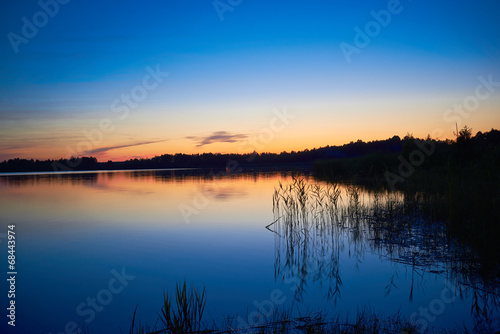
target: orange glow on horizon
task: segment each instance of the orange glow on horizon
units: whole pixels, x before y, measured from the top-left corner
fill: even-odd
[[[365,142],[389,139],[396,135],[402,139],[408,132],[412,134],[416,138],[425,138],[430,134],[432,139],[444,140],[448,139],[453,140],[455,127],[448,124],[448,127],[435,128],[430,131],[411,132],[411,131],[402,131],[398,133],[389,133],[385,134],[380,131],[367,132],[358,131],[359,135],[349,135],[348,130],[343,134],[342,138],[326,137],[322,138],[321,134],[307,138],[298,138],[294,140],[290,138],[279,138],[268,144],[254,148],[259,153],[276,153],[308,150],[328,146],[340,146],[361,140]],[[169,145],[169,143],[157,144],[147,145],[130,148],[117,149],[106,153],[91,155],[97,158],[101,162],[105,162],[109,160],[116,161],[123,161],[132,159],[151,158],[165,154],[202,154],[206,153],[237,154],[243,154],[252,153],[254,150],[247,145],[231,144],[220,144],[216,143],[199,148],[190,146],[184,147],[177,145]],[[473,128],[473,133],[490,131],[492,127],[485,126],[484,128],[478,129]]]

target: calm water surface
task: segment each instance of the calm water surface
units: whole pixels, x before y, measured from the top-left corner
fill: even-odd
[[[471,324],[471,310],[474,303],[473,292],[441,266],[417,269],[388,255],[386,247],[373,247],[373,235],[349,227],[316,229],[308,235],[299,230],[287,236],[283,219],[265,229],[281,215],[272,209],[274,189],[293,180],[289,172],[244,173],[215,179],[202,171],[172,171],[146,171],[104,172],[62,175],[32,175],[0,176],[0,247],[7,258],[7,225],[15,223],[17,241],[16,326],[12,333],[50,333],[71,332],[71,322],[87,325],[92,333],[128,331],[134,308],[138,305],[137,318],[144,323],[154,324],[161,307],[164,291],[174,291],[176,282],[185,281],[207,289],[206,319],[221,323],[223,316],[239,314],[241,325],[255,323],[271,309],[298,309],[302,312],[323,310],[332,315],[355,314],[357,309],[368,307],[382,314],[402,313],[406,318],[415,313],[414,321],[424,320],[433,326],[453,328],[463,322]],[[360,199],[367,205],[378,200],[364,190],[359,192]],[[347,187],[340,186],[342,206],[348,203]],[[428,319],[418,314],[420,308],[429,308],[434,311]],[[307,184],[323,184],[304,174]],[[5,311],[8,301],[4,295],[1,302]],[[6,328],[6,318],[3,314],[1,328]],[[3,279],[2,290],[8,290]]]

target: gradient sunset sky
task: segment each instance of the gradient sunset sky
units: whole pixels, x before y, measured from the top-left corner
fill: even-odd
[[[0,161],[16,157],[40,159],[66,158],[72,155],[93,155],[101,161],[146,157],[168,153],[235,152],[280,152],[347,143],[351,141],[383,139],[412,132],[416,137],[452,138],[455,124],[472,126],[474,132],[500,128],[500,83],[484,86],[483,81],[500,82],[500,1],[446,1],[414,0],[388,1],[334,0],[326,1],[216,0],[108,1],[42,0],[43,6],[37,1],[3,1],[0,13],[0,74]],[[294,116],[282,130],[273,132],[272,139],[260,140],[258,136],[269,128],[277,110]],[[473,102],[479,88],[478,104],[461,113],[453,110],[454,106]],[[127,106],[121,99],[133,92],[140,98]],[[357,51],[346,58],[342,45],[357,46]],[[156,70],[169,73],[157,82],[149,74]],[[391,10],[390,19],[382,13],[376,25],[373,13]],[[368,40],[356,37],[358,30],[368,34]],[[248,143],[252,141],[259,143],[257,148]],[[99,129],[102,122],[107,131]]]

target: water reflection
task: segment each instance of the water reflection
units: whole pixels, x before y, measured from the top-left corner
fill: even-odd
[[[61,332],[67,320],[84,321],[75,312],[75,307],[100,290],[107,281],[111,269],[124,267],[138,278],[112,303],[90,325],[91,332],[114,332],[128,324],[133,310],[138,303],[138,319],[153,325],[160,307],[163,291],[175,288],[175,283],[185,279],[207,289],[207,310],[216,321],[228,315],[252,313],[256,301],[267,300],[274,289],[280,289],[286,298],[285,309],[300,307],[303,312],[325,310],[332,314],[355,313],[358,307],[375,306],[379,313],[393,314],[401,310],[406,318],[440,294],[444,281],[453,286],[457,294],[457,302],[435,321],[435,325],[453,328],[457,315],[469,323],[471,307],[476,315],[489,312],[498,304],[498,285],[481,280],[476,271],[477,265],[468,254],[468,250],[452,240],[442,228],[422,217],[418,200],[408,194],[374,191],[354,185],[329,185],[315,180],[307,174],[289,171],[275,171],[228,174],[223,170],[143,170],[133,171],[51,175],[0,176],[0,221],[18,224],[20,261],[23,271],[20,281],[19,303],[25,306],[18,314],[31,322],[20,323],[19,332]],[[181,205],[191,205],[200,193],[208,200],[187,225],[179,209]]]
[[[294,178],[291,182],[278,184],[275,188],[273,199],[274,222],[266,227],[275,234],[275,278],[284,282],[295,282],[295,299],[301,303],[307,293],[308,282],[320,283],[327,286],[326,299],[336,302],[341,298],[343,286],[342,262],[349,258],[361,266],[366,254],[371,253],[394,263],[394,271],[385,288],[386,296],[399,286],[401,268],[411,271],[411,286],[408,297],[409,303],[413,302],[415,287],[423,289],[430,273],[434,277],[439,276],[454,285],[454,292],[463,300],[471,300],[471,314],[478,325],[494,320],[498,316],[500,297],[499,282],[480,275],[477,259],[469,248],[450,237],[443,223],[426,220],[421,213],[420,194],[410,196],[401,192],[371,191],[356,185],[320,184],[307,181],[301,178]]]
[[[81,184],[91,186],[95,185],[99,174],[95,172],[90,173],[78,174],[49,174],[51,173],[44,174],[40,173],[38,174],[12,175],[5,175],[7,174],[0,175],[0,185],[13,187],[30,186],[42,185],[67,184],[67,183],[77,185]]]

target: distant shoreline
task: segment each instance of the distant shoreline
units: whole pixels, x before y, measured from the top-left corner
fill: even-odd
[[[161,169],[126,169],[104,170],[85,170],[63,171],[43,171],[21,172],[0,172],[0,176],[13,176],[46,175],[69,174],[81,174],[104,173],[123,172],[146,171],[166,171],[173,170],[171,171],[178,170],[195,170],[201,168],[165,168]]]
[[[212,167],[206,166],[208,167],[187,167],[165,168],[143,168],[145,169],[137,168],[129,169],[125,168],[119,169],[105,169],[83,170],[61,171],[37,171],[15,172],[0,172],[0,177],[17,176],[53,175],[87,174],[102,173],[134,172],[161,171],[186,171],[207,170],[224,171],[224,168],[216,166]],[[243,172],[248,172],[253,170],[266,171],[284,171],[300,169],[305,170],[312,170],[313,165],[310,163],[298,163],[294,164],[270,164],[248,165],[242,165],[238,167],[242,169],[241,171],[236,170],[229,173],[228,171],[227,175],[236,174]]]

